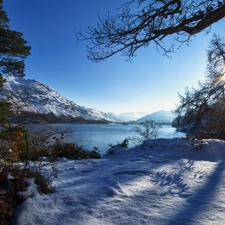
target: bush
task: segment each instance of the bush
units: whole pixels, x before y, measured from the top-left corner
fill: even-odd
[[[28,132],[25,128],[18,126],[10,127],[12,126],[8,127],[5,127],[2,131],[1,129],[0,138],[0,156],[2,160],[1,164],[5,164],[10,167],[13,167],[14,163],[20,162],[21,160],[21,156],[26,154],[27,152],[28,143],[27,141],[29,136]]]
[[[125,138],[122,143],[118,143],[115,145],[109,144],[110,148],[120,147],[124,148],[128,148],[129,142],[129,138]]]
[[[101,157],[96,147],[93,151],[89,151],[85,149],[81,146],[75,145],[77,144],[72,143],[56,142],[56,143],[52,148],[50,155],[51,160],[55,160],[59,157],[64,157],[71,160],[88,159],[90,158],[95,159],[100,159]]]
[[[115,153],[115,149],[117,149],[117,147],[121,148],[128,149],[129,141],[130,139],[129,138],[125,138],[123,142],[122,143],[118,143],[115,145],[109,144],[110,148],[107,152],[106,155],[111,155]]]
[[[54,189],[52,184],[53,180],[57,178],[57,175],[55,171],[56,171],[54,166],[51,166],[52,172],[48,175],[44,173],[43,169],[45,165],[43,164],[39,164],[38,167],[34,168],[33,169],[29,168],[26,169],[17,167],[11,170],[11,172],[10,172],[14,179],[13,178],[14,181],[16,192],[22,192],[26,189],[27,185],[26,180],[25,182],[26,177],[28,179],[34,178],[35,181],[34,182],[38,187],[38,191],[41,193],[45,194],[52,193]],[[24,199],[20,200],[23,201],[23,200]]]
[[[0,170],[6,168],[8,173],[14,177],[15,192],[22,192],[21,198],[24,198],[24,191],[29,187],[28,183],[31,181],[37,185],[38,191],[45,194],[52,193],[54,189],[52,185],[54,179],[57,178],[57,170],[53,162],[48,162],[48,168],[51,167],[51,172],[46,174],[44,170],[46,164],[42,162],[35,162],[34,165],[39,165],[31,168],[30,161],[38,161],[41,157],[46,157],[52,161],[56,160],[59,157],[64,157],[72,160],[79,159],[97,159],[101,158],[98,149],[94,147],[93,151],[89,151],[73,143],[63,143],[64,133],[70,133],[70,130],[61,130],[56,128],[52,128],[43,130],[29,131],[21,125],[13,126],[9,125],[2,128],[0,132]],[[19,199],[17,196],[16,201],[18,205],[25,199]]]

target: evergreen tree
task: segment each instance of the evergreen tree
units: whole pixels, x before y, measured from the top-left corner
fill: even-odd
[[[1,85],[4,80],[2,77],[3,74],[23,77],[25,74],[25,65],[24,61],[26,57],[30,54],[30,51],[31,47],[26,45],[27,41],[24,40],[23,35],[22,33],[16,31],[10,30],[8,23],[9,23],[9,19],[6,13],[3,9],[3,0],[0,0],[0,74],[1,76],[0,81]]]
[[[3,0],[0,0],[0,89],[2,88],[5,81],[3,74],[23,77],[25,74],[25,63],[24,61],[27,56],[30,55],[30,51],[31,47],[26,45],[28,43],[24,39],[22,33],[16,31],[10,30],[9,25],[9,19],[6,13],[3,9]],[[9,103],[0,103],[0,113],[1,115],[0,122],[2,126],[2,123],[7,121],[7,114],[12,111],[10,110],[11,106]]]

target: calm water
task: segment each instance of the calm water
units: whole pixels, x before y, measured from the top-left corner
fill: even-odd
[[[50,126],[56,127],[63,128],[61,129],[70,128],[73,132],[73,133],[65,137],[64,141],[69,142],[75,142],[89,150],[93,150],[94,147],[97,147],[103,155],[109,148],[109,143],[114,145],[118,143],[122,143],[125,138],[134,136],[136,134],[132,130],[133,127],[138,126],[131,124],[127,125],[117,124],[56,124]],[[164,125],[159,131],[158,138],[165,138],[182,137],[186,135],[180,132],[176,132],[175,129],[168,125]],[[132,147],[132,143],[130,143],[129,147]],[[40,126],[38,125],[31,125],[34,126]]]

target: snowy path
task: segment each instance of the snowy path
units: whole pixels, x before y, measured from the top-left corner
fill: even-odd
[[[63,225],[71,224],[78,225],[123,225],[127,224],[178,225],[183,224],[194,225],[225,224],[225,142],[216,140],[212,140],[208,141],[203,150],[197,151],[192,147],[188,141],[180,139],[159,139],[147,142],[144,146],[139,146],[130,150],[117,150],[114,154],[107,156],[100,160],[69,161],[64,159],[58,160],[59,178],[61,182],[55,181],[56,189],[52,195],[37,195],[32,198],[27,199],[22,205],[17,208],[13,224],[20,225],[37,224],[42,225]]]

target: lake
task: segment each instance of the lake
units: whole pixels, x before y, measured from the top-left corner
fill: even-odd
[[[135,135],[134,131],[131,131],[133,127],[138,126],[137,124],[130,124],[126,125],[120,124],[56,124],[52,125],[47,126],[57,127],[63,129],[70,128],[73,132],[72,134],[66,135],[64,141],[67,142],[72,142],[81,145],[85,148],[92,151],[94,147],[97,147],[101,154],[106,153],[109,148],[109,144],[115,145],[123,142],[125,138],[132,137]],[[163,125],[159,131],[158,138],[166,138],[183,137],[186,135],[181,132],[176,132],[175,128],[174,128],[169,125]],[[130,142],[129,147],[133,146],[133,142]],[[34,126],[40,126],[38,125],[31,125]]]

